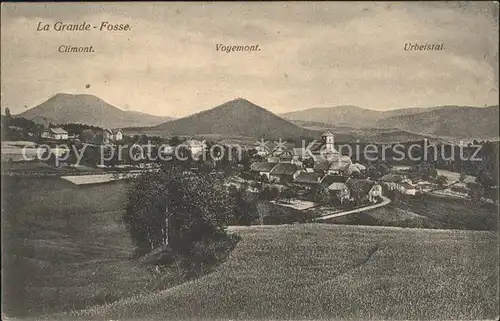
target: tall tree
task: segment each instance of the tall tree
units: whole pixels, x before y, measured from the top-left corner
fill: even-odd
[[[137,245],[145,250],[167,245],[177,252],[187,255],[191,253],[196,242],[214,239],[225,234],[225,228],[233,213],[234,205],[234,198],[229,194],[220,177],[210,173],[199,173],[195,175],[176,166],[164,166],[159,172],[146,172],[134,180],[133,184],[127,194],[127,200],[123,217]]]

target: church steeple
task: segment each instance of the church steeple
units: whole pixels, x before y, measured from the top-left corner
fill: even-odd
[[[328,131],[324,133],[323,133],[321,137],[326,146],[326,149],[330,151],[334,151],[335,150],[334,145],[334,134],[329,131]]]

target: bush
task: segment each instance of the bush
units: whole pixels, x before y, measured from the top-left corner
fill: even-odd
[[[446,185],[447,185],[448,181],[447,177],[443,175],[439,175],[435,178],[435,182],[438,186],[443,187]]]

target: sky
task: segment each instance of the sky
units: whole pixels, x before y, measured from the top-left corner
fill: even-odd
[[[92,94],[119,108],[144,112],[156,115],[180,117],[211,108],[238,97],[247,99],[273,112],[278,113],[317,107],[351,105],[378,110],[445,105],[485,106],[498,104],[498,2],[463,3],[459,2],[430,3],[426,2],[353,2],[193,3],[148,3],[133,2],[127,3],[1,3],[1,106],[16,114],[43,102],[57,93]],[[102,32],[95,28],[85,32],[36,31],[38,23],[53,25],[58,21],[65,23],[89,23],[99,27],[102,22],[129,24],[132,30],[124,32]],[[216,51],[216,44],[231,45],[259,45],[262,51],[225,53]],[[443,44],[443,51],[404,51],[405,43],[420,44]],[[59,45],[94,46],[95,53],[59,53]]]

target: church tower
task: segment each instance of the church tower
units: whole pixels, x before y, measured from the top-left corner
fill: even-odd
[[[335,151],[334,144],[334,134],[329,131],[326,132],[321,135],[323,142],[326,146],[326,150],[331,151]]]

